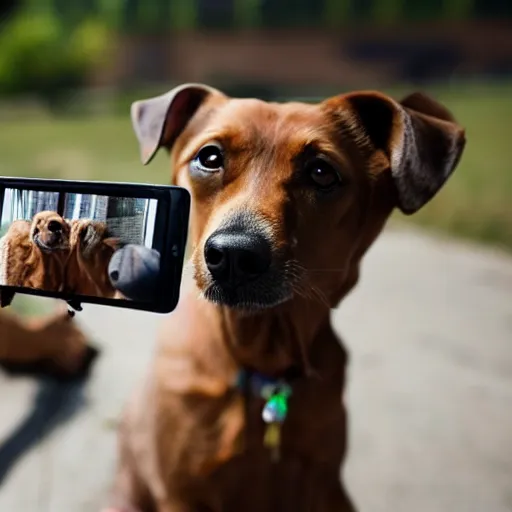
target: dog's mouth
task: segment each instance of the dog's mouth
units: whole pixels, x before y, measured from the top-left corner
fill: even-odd
[[[66,238],[60,233],[52,233],[45,241],[39,232],[33,235],[33,239],[34,243],[38,246],[41,251],[48,253],[62,250],[66,250],[69,248],[69,244]]]
[[[248,283],[242,285],[234,286],[219,283],[214,280],[206,287],[202,293],[204,298],[216,304],[239,310],[250,312],[273,308],[291,299],[293,295],[293,287],[286,277],[277,272],[275,272],[261,279]]]
[[[291,300],[300,289],[303,276],[299,266],[293,261],[275,261],[267,271],[250,279],[233,281],[218,279],[210,272],[204,264],[195,265],[194,277],[197,285],[201,291],[201,296],[208,301],[233,309],[250,313],[273,308]]]
[[[283,244],[276,244],[272,229],[267,221],[249,213],[238,213],[229,219],[205,239],[204,243],[197,247],[193,256],[195,280],[204,298],[214,303],[238,310],[251,311],[273,308],[289,300],[293,297],[299,274],[291,267],[292,255],[288,247]]]

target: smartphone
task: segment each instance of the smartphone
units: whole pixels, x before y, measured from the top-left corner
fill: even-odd
[[[82,302],[162,313],[170,313],[178,303],[188,229],[190,206],[190,196],[187,190],[180,187],[140,184],[12,178],[0,178],[0,289],[3,295],[18,293],[49,297],[65,300],[75,309],[80,309]]]

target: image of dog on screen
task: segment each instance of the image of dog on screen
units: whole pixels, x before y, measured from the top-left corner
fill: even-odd
[[[29,190],[7,189],[1,213],[0,234],[0,285],[34,289],[49,292],[112,299],[134,300],[121,292],[116,285],[117,280],[131,292],[129,259],[124,258],[123,271],[113,282],[108,268],[115,252],[127,244],[151,251],[156,211],[156,199],[114,197],[89,194],[42,192]]]
[[[109,263],[114,253],[120,247],[120,238],[111,237],[105,222],[86,220],[73,220],[71,224],[71,252],[66,270],[66,291],[73,294],[96,296],[107,298],[114,298],[117,292],[109,280],[108,271]]]
[[[32,222],[21,220],[14,221],[0,241],[0,263],[1,275],[0,285],[30,288],[53,292],[94,296],[105,298],[114,298],[116,291],[110,282],[108,276],[108,267],[111,257],[119,246],[119,238],[111,237],[104,222],[85,219],[69,221],[64,219],[55,212],[40,212],[33,217]]]
[[[20,220],[14,221],[0,242],[0,251],[1,284],[12,286],[32,288],[55,292],[62,291],[64,280],[65,270],[70,252],[70,226],[57,212],[43,211],[35,215],[31,221]]]

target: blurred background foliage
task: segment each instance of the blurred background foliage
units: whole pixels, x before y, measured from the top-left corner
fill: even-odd
[[[18,11],[11,17],[5,18],[0,26],[0,94],[5,97],[34,94],[45,100],[51,105],[57,102],[71,90],[85,85],[89,73],[98,66],[108,63],[108,51],[110,46],[108,25],[94,17],[78,18],[71,23],[72,18],[60,16],[57,9],[40,9],[28,4],[25,8]]]
[[[447,104],[467,129],[468,146],[461,165],[444,190],[421,213],[409,219],[440,231],[512,249],[512,174],[509,152],[509,121],[512,117],[512,1],[506,0],[6,0],[0,8],[0,175],[168,183],[168,166],[163,154],[148,168],[141,167],[128,115],[131,101],[166,91],[180,81],[202,81],[217,85],[233,95],[311,101],[356,88],[379,88],[397,96],[422,88]]]

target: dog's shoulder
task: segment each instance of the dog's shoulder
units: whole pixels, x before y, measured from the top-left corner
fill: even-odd
[[[11,244],[22,245],[26,245],[30,243],[30,222],[23,220],[15,220],[9,227],[4,236],[5,239],[10,241]]]
[[[12,286],[22,286],[26,277],[39,262],[34,246],[30,236],[30,222],[22,220],[16,220],[11,225],[1,240],[0,271],[2,275],[2,282]]]
[[[163,389],[173,393],[184,394],[201,394],[207,397],[220,397],[229,391],[236,379],[237,369],[235,363],[222,342],[221,331],[218,315],[212,314],[211,305],[192,291],[183,295],[176,310],[164,320],[159,332],[156,357],[154,361],[155,378]]]

